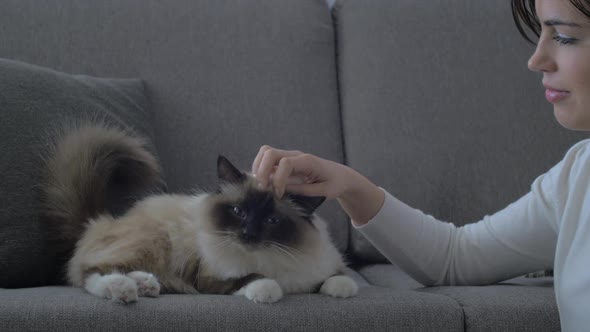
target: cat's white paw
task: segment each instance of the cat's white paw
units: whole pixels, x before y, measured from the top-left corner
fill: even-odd
[[[320,289],[320,293],[331,296],[335,297],[346,298],[356,295],[358,291],[358,286],[354,280],[347,276],[341,275],[337,275],[329,278],[324,282]]]
[[[139,296],[150,297],[158,297],[160,294],[160,285],[157,279],[153,274],[141,271],[134,271],[127,274],[127,276],[133,279],[137,283]]]
[[[256,280],[248,284],[245,288],[245,296],[249,299],[255,302],[260,303],[271,303],[275,302],[279,300],[283,297],[283,292],[280,286],[276,281],[272,279],[267,279],[265,278],[263,279]]]
[[[125,303],[130,303],[138,301],[138,287],[134,279],[119,274],[104,276],[105,288],[105,294],[106,298],[116,302]]]

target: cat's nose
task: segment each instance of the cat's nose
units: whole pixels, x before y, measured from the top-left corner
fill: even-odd
[[[256,234],[248,227],[246,227],[242,229],[241,235],[241,239],[245,241],[246,242],[255,242],[257,237],[256,238]]]

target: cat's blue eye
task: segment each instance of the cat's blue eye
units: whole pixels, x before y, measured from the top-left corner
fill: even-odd
[[[246,213],[243,210],[236,206],[235,205],[232,209],[232,212],[237,216],[242,219],[246,217]]]
[[[561,45],[572,45],[576,43],[577,41],[577,39],[569,37],[566,37],[562,35],[557,35],[552,38],[552,39],[556,41]]]
[[[278,218],[270,217],[268,219],[267,217],[266,223],[271,225],[275,225],[279,223],[281,221]]]

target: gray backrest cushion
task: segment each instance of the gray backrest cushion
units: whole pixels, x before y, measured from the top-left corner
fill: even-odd
[[[0,13],[0,55],[52,67],[69,72],[112,77],[140,77],[145,83],[154,112],[156,140],[170,191],[183,192],[198,186],[216,186],[216,162],[218,154],[223,154],[240,168],[248,169],[260,146],[268,144],[287,149],[301,149],[342,163],[343,157],[339,113],[333,27],[328,6],[321,0],[242,1],[230,0],[180,0],[171,2],[155,0],[53,0],[49,1],[24,0],[4,2]],[[319,213],[329,221],[332,233],[340,249],[346,249],[349,228],[343,213],[331,202],[320,208]]]
[[[509,1],[432,0],[384,0],[362,1],[339,1],[334,12],[337,32],[340,86],[347,162],[406,203],[438,218],[460,225],[475,221],[504,207],[528,191],[533,180],[557,162],[571,145],[588,135],[565,130],[554,120],[552,106],[544,100],[540,76],[527,70],[526,63],[534,48],[520,37],[512,20]],[[378,261],[384,259],[355,231],[352,235],[351,249],[359,256]]]
[[[40,197],[44,171],[42,156],[47,154],[48,143],[54,133],[73,120],[90,120],[97,119],[121,126],[130,127],[153,141],[152,120],[148,111],[142,82],[137,79],[104,79],[85,76],[75,76],[19,62],[0,59],[0,177],[0,287],[22,287],[43,285],[52,282],[56,268],[46,243],[46,231],[40,215],[41,201]]]

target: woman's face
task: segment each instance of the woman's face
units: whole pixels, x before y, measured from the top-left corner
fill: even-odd
[[[567,0],[535,0],[537,15],[542,27],[541,34],[536,50],[529,60],[528,65],[529,69],[543,73],[543,84],[546,89],[545,96],[548,101],[554,105],[554,114],[559,123],[566,128],[574,130],[590,130],[590,19],[581,13]]]

